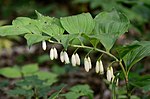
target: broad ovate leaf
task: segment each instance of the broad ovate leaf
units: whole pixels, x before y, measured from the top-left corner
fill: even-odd
[[[0,75],[2,75],[8,78],[17,78],[21,77],[21,73],[19,69],[14,67],[7,67],[5,68],[1,68],[0,71]]]
[[[14,21],[13,19],[12,25],[17,26],[23,26],[28,25],[32,23],[32,19],[25,17],[20,17],[16,18]]]
[[[57,74],[49,72],[43,71],[39,71],[33,74],[36,75],[37,75],[40,80],[46,80],[48,81],[43,84],[47,85],[50,85],[57,81]]]
[[[95,24],[95,23],[90,13],[83,13],[81,14],[76,15],[72,16],[64,17],[60,18],[61,23],[64,28],[67,32],[71,34],[75,34],[88,33],[88,34],[92,32],[94,28]]]
[[[110,11],[112,12],[102,12],[97,15],[94,19],[96,23],[95,30],[96,33],[99,34],[107,33],[111,35],[114,35],[119,36],[124,33],[128,31],[130,21],[129,23],[129,21],[127,17],[122,13],[115,10]]]
[[[38,64],[26,64],[28,65],[24,65],[22,68],[22,72],[24,76],[32,75],[34,73],[38,71],[39,71],[39,69]]]
[[[103,45],[108,53],[109,51],[113,46],[117,38],[118,37],[112,36],[114,35],[102,34],[95,34],[97,35],[93,35],[89,36],[91,40],[93,39],[98,40],[97,42],[96,40],[95,44],[99,42],[98,41],[100,41]]]
[[[113,10],[109,12],[102,12],[95,17],[94,19],[96,26],[95,24],[94,35],[97,34],[96,36],[98,36],[95,38],[99,38],[100,42],[102,43],[106,50],[107,51],[109,51],[113,46],[118,37],[122,34],[126,32],[127,32],[129,25],[129,21],[127,17],[123,14],[122,13],[115,10]]]
[[[15,35],[19,35],[27,33],[29,33],[31,32],[27,29],[21,26],[13,26],[10,25],[6,26],[0,27],[0,36],[4,36]]]
[[[140,45],[140,46],[134,49],[128,53],[123,57],[123,60],[125,64],[126,68],[130,68],[135,64],[141,60],[143,58],[147,56],[150,56],[150,41],[143,41],[135,43],[138,45]]]
[[[47,25],[43,26],[42,31],[52,37],[53,37],[58,41],[60,41],[60,39],[64,32],[64,29],[59,26],[55,24],[50,24],[52,25]]]
[[[39,34],[26,34],[25,37],[27,41],[28,46],[32,46],[31,45],[42,41],[45,40],[49,39],[49,37],[47,36],[43,36]]]
[[[35,11],[37,15],[37,19],[42,23],[49,24],[51,24],[54,18],[53,17],[45,16],[40,13],[37,11]]]
[[[133,50],[141,46],[136,44],[132,44],[130,45],[120,46],[116,49],[118,53],[120,58],[122,59],[123,57]]]

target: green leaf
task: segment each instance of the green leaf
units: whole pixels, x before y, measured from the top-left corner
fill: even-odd
[[[39,27],[39,25],[42,23],[37,20],[32,19],[25,17],[19,17],[17,18],[12,22],[13,26],[17,26],[18,27],[22,26],[23,27],[30,31],[30,33],[33,33],[38,34],[42,33],[42,32]]]
[[[23,26],[30,31],[32,33],[37,34],[41,34],[42,32],[41,27],[40,29],[40,25],[41,23],[37,20],[32,20],[30,24]]]
[[[13,68],[9,67],[4,68],[0,69],[0,74],[6,77],[11,78],[17,78],[21,77],[21,73],[19,69],[14,67]]]
[[[62,75],[66,73],[66,69],[63,67],[57,66],[59,65],[55,65],[52,67],[52,71],[55,73],[59,75]]]
[[[34,94],[35,93],[31,90],[27,90],[19,88],[15,88],[14,90],[10,90],[6,93],[10,96],[24,96],[28,99],[32,99],[31,98]]]
[[[64,96],[67,98],[65,99],[78,99],[81,95],[74,92],[68,92],[68,93],[61,95]]]
[[[120,12],[116,11],[117,10],[113,10],[110,12],[102,12],[99,14],[94,18],[96,25],[95,24],[94,34],[98,34],[95,36],[97,36],[96,38],[100,40],[100,41],[104,46],[107,52],[108,51],[113,47],[113,46],[118,37],[124,33],[127,32],[129,25],[129,21],[125,15]]]
[[[44,80],[49,80],[44,84],[46,85],[50,85],[57,81],[57,74],[56,74],[49,72],[40,71],[33,74],[36,75],[37,75],[39,79]]]
[[[131,51],[139,47],[140,47],[140,45],[134,44],[130,45],[128,45],[119,47],[118,46],[117,51],[121,59],[127,54]]]
[[[75,85],[77,86],[73,86],[70,90],[71,91],[77,93],[75,94],[80,94],[80,96],[88,96],[90,98],[88,99],[93,99],[93,92],[88,85]]]
[[[48,54],[44,54],[39,56],[38,55],[37,61],[40,65],[41,64],[45,62],[50,60],[50,59]]]
[[[96,48],[98,43],[99,43],[99,40],[98,40],[94,38],[90,39],[90,41],[94,48]]]
[[[50,86],[48,85],[49,86],[44,86],[42,85],[39,89],[39,97],[47,97],[47,96],[51,90],[50,91]],[[48,98],[43,98],[46,99]]]
[[[0,90],[9,86],[9,80],[8,79],[6,80],[0,81]]]
[[[90,36],[91,38],[95,38],[101,42],[106,49],[106,51],[108,51],[109,53],[109,51],[113,46],[117,38],[118,37],[114,37],[113,35],[104,34],[100,34],[98,35]]]
[[[43,36],[38,34],[26,34],[25,37],[27,41],[28,46],[30,46],[36,43],[40,42],[44,40],[46,40],[50,37],[46,36]]]
[[[47,16],[42,15],[42,14],[37,11],[35,11],[37,15],[37,19],[41,22],[45,24],[46,23],[47,24],[51,24],[52,23],[54,18]]]
[[[50,24],[52,25],[47,25],[43,26],[42,31],[47,34],[51,36],[52,37],[53,37],[58,41],[60,41],[60,37],[63,35],[64,31],[64,29],[59,26],[55,24]]]
[[[22,72],[24,76],[33,74],[34,73],[38,71],[39,69],[38,64],[27,64],[29,65],[24,65],[22,68]]]
[[[139,61],[143,58],[150,55],[150,49],[149,51],[150,47],[150,41],[142,41],[140,42],[134,43],[141,46],[139,47],[134,49],[124,56],[123,59],[124,62],[126,67],[129,68],[130,68]]]
[[[150,90],[150,85],[147,85],[141,88],[146,92],[149,92]]]
[[[71,35],[65,34],[67,35],[62,35],[60,39],[61,39],[61,42],[65,50],[67,50],[67,48],[69,44],[69,42],[73,40],[73,39],[77,37],[77,35],[75,34],[69,34]]]
[[[19,87],[21,87],[27,89],[32,89],[34,87],[41,87],[39,86],[43,85],[44,80],[40,80],[37,76],[38,75],[34,75],[32,76],[27,76],[22,80],[19,81],[15,84]]]
[[[10,25],[6,26],[0,27],[0,36],[4,36],[15,35],[19,35],[27,33],[29,33],[31,32],[27,29],[21,26],[13,26]]]
[[[60,38],[64,32],[64,29],[62,27],[59,19],[52,17],[54,18],[47,16],[45,16],[36,11],[36,13],[38,17],[38,23],[39,21],[38,25],[39,23],[38,28],[39,26],[40,30],[42,30],[42,32],[43,32],[54,38],[58,41],[60,41]]]
[[[88,33],[88,34],[92,32],[94,28],[95,24],[93,19],[90,13],[81,13],[83,14],[79,14],[77,15],[71,16],[60,18],[61,23],[64,28],[67,32],[71,34],[75,34]]]
[[[150,91],[150,84],[149,86],[150,82],[150,75],[146,75],[140,76],[138,74],[138,76],[130,78],[129,81],[130,84],[145,91],[146,92]]]
[[[122,13],[115,10],[110,11],[112,12],[102,12],[95,17],[94,19],[96,23],[95,30],[96,33],[99,34],[107,33],[111,35],[118,36],[119,36],[124,33],[128,31],[129,25],[129,21],[127,17]]]
[[[25,17],[20,17],[16,18],[14,21],[13,19],[12,25],[17,26],[24,26],[29,25],[32,21],[32,19]]]

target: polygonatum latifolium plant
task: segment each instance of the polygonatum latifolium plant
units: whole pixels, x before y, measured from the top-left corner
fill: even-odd
[[[37,17],[37,19],[33,19],[25,17],[19,17],[14,20],[13,19],[12,25],[4,26],[0,27],[0,35],[2,36],[15,35],[22,35],[26,38],[28,46],[30,46],[41,41],[43,50],[47,50],[47,43],[61,44],[64,48],[60,53],[60,60],[66,64],[70,64],[70,59],[68,54],[67,51],[68,47],[75,47],[76,49],[72,55],[71,60],[71,62],[73,66],[80,65],[80,55],[76,52],[81,48],[85,49],[89,49],[89,51],[85,57],[84,60],[84,67],[87,72],[88,72],[93,68],[92,63],[92,61],[90,57],[90,53],[93,51],[101,53],[100,54],[95,65],[97,65],[95,67],[96,73],[100,74],[104,74],[105,71],[103,67],[103,62],[102,58],[104,54],[108,55],[111,59],[110,63],[107,67],[106,71],[106,76],[109,83],[115,85],[113,88],[115,88],[118,84],[119,73],[113,71],[113,63],[118,63],[121,68],[123,74],[125,79],[127,90],[127,98],[130,98],[131,94],[130,90],[129,89],[129,78],[128,80],[129,73],[132,67],[143,58],[150,55],[150,41],[136,41],[126,45],[121,45],[117,49],[113,47],[117,39],[123,34],[128,31],[128,30],[130,23],[126,15],[114,9],[112,11],[106,12],[105,11],[100,13],[93,18],[91,14],[89,13],[83,13],[81,14],[64,17],[58,18],[53,17],[45,16],[36,11]],[[50,51],[50,58],[51,60],[56,59],[58,58],[58,54],[57,50],[53,45]],[[112,49],[117,51],[119,55],[114,55],[111,51]],[[104,49],[100,49],[99,44],[103,45]],[[91,45],[87,45],[86,41],[87,42],[92,44]],[[114,99],[116,98],[116,95],[112,95]],[[77,44],[73,41],[78,41],[79,43]],[[113,93],[115,93],[114,90]]]

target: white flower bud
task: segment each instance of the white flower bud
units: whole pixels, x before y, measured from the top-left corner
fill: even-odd
[[[61,50],[60,57],[61,62],[64,62],[65,61],[64,56],[64,52],[62,51]]]
[[[103,65],[101,59],[99,62],[99,68],[100,74],[104,74],[104,70]]]
[[[111,72],[111,70],[109,69],[107,69],[107,79],[110,83],[112,77]]]
[[[78,54],[76,52],[75,57],[77,66],[78,65],[80,65],[80,58]]]
[[[99,69],[99,64],[100,64],[98,60],[96,63],[96,69],[95,67],[96,73],[99,73],[100,67]]]
[[[84,58],[84,67],[86,72],[90,72],[89,71],[90,68],[89,63],[87,58]]]
[[[112,78],[114,76],[113,71],[112,65],[110,68]]]
[[[64,51],[64,56],[65,64],[66,64],[70,63],[69,58],[67,52]]]
[[[88,59],[89,67],[90,70],[92,67],[91,61],[90,57],[86,58]]]
[[[73,66],[76,66],[76,58],[74,54],[73,54],[71,58],[71,62]]]
[[[53,48],[51,48],[50,53],[50,59],[53,60],[54,58],[54,52]]]
[[[44,39],[42,42],[42,49],[45,50],[46,50],[47,44],[46,46],[46,41]]]
[[[57,49],[54,47],[53,50],[54,54],[54,58],[57,59],[58,57]]]

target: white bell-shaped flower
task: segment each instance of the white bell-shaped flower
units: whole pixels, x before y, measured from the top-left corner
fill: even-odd
[[[61,62],[64,62],[65,60],[64,56],[64,52],[62,51],[61,50],[60,57]]]
[[[100,64],[98,60],[96,63],[96,65],[95,69],[96,73],[97,73],[101,72],[99,71],[100,69],[99,64]]]
[[[75,57],[77,66],[78,65],[80,65],[80,58],[78,54],[76,52]]]
[[[99,64],[99,70],[100,74],[104,74],[104,69],[102,61],[100,59]]]
[[[54,49],[52,47],[50,50],[50,59],[53,60],[54,58]]]
[[[53,50],[54,54],[54,58],[57,59],[58,57],[57,49],[54,47]]]
[[[87,57],[89,65],[89,69],[93,68],[92,67],[91,60],[89,56],[88,55],[88,59]]]
[[[65,64],[69,64],[70,63],[68,55],[66,51],[64,51],[64,58]]]
[[[46,46],[46,41],[44,39],[42,42],[42,49],[45,50],[46,50],[47,44]]]
[[[110,68],[112,78],[114,76],[113,71],[112,65]]]
[[[77,64],[75,55],[73,54],[71,58],[71,62],[73,66],[77,66],[75,65]]]
[[[84,67],[86,72],[89,72],[90,66],[88,59],[85,57],[84,60]]]
[[[111,71],[108,67],[107,72],[107,79],[110,83],[112,76]]]

